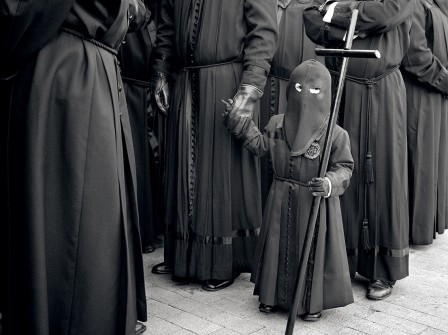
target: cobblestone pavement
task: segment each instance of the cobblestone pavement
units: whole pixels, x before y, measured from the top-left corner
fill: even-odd
[[[448,234],[439,235],[432,245],[426,246],[410,247],[410,276],[397,282],[391,296],[382,301],[370,301],[365,296],[366,281],[360,277],[356,277],[353,286],[355,303],[345,307],[324,311],[322,320],[310,324],[297,318],[294,334],[308,334],[312,335],[329,334],[349,335],[362,334],[400,335],[407,334],[437,335],[448,334]],[[153,254],[144,254],[146,291],[148,302],[148,318],[146,335],[171,334],[177,335],[200,334],[225,335],[250,334],[255,335],[285,334],[287,319],[287,312],[266,315],[258,311],[258,297],[253,296],[253,285],[249,280],[249,274],[241,274],[232,286],[217,292],[204,291],[199,284],[180,284],[172,281],[170,275],[155,275],[150,272],[152,266],[163,261],[163,249],[157,249]]]

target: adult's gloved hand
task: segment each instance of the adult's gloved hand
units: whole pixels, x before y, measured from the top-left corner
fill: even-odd
[[[232,112],[236,112],[240,117],[244,117],[252,119],[255,107],[256,102],[260,99],[262,95],[262,91],[254,86],[246,84],[241,84],[237,92],[232,100],[233,104],[232,105]]]
[[[330,180],[326,177],[322,178],[315,177],[310,181],[308,183],[308,187],[310,191],[311,191],[313,196],[321,196],[326,198],[330,196],[331,194],[331,184]]]
[[[164,72],[156,71],[151,80],[151,91],[155,98],[156,103],[159,108],[164,114],[168,114],[169,104],[169,87],[167,75]]]

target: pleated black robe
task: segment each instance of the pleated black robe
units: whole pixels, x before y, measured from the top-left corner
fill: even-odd
[[[14,29],[22,29],[24,38],[30,32],[48,32],[51,36],[42,36],[43,43],[35,50],[19,49],[18,53],[25,53],[20,62],[12,61],[8,64],[15,72],[9,112],[8,145],[8,184],[9,218],[6,222],[8,234],[0,237],[7,246],[8,253],[0,266],[6,285],[1,289],[6,292],[3,313],[3,334],[40,334],[86,334],[135,334],[136,319],[146,321],[146,303],[137,212],[134,156],[128,114],[117,61],[114,50],[120,45],[128,28],[129,16],[129,1],[112,2],[76,0],[73,6],[43,19],[43,23],[32,19],[41,14],[38,9],[29,8],[23,15],[37,26],[21,24],[20,18],[11,21]],[[84,37],[55,28],[46,30],[54,22],[63,23],[64,27],[75,30]],[[7,1],[12,7],[21,1]],[[39,1],[44,9],[47,2]],[[88,41],[89,37],[99,42]]]
[[[156,238],[164,232],[163,226],[164,212],[162,186],[163,167],[165,156],[164,150],[165,144],[165,137],[166,117],[159,114],[150,96],[150,81],[152,73],[152,67],[151,56],[155,41],[156,25],[155,21],[156,9],[154,5],[150,21],[141,29],[128,33],[119,51],[118,58],[120,62],[121,74],[123,81],[132,133],[135,156],[137,176],[137,194],[139,213],[140,230],[143,247],[159,243]]]
[[[353,42],[353,49],[371,49],[380,51],[382,59],[369,59],[351,58],[348,65],[346,82],[340,110],[340,123],[350,136],[351,150],[355,164],[350,187],[341,198],[341,203],[345,236],[351,275],[354,276],[356,272],[371,280],[382,279],[393,281],[406,277],[409,273],[409,235],[408,190],[406,91],[401,73],[398,68],[410,44],[409,34],[415,2],[411,0],[359,1],[342,1],[336,7],[331,23],[323,23],[323,15],[318,9],[324,1],[314,0],[312,6],[305,10],[304,17],[307,34],[314,41],[330,47],[340,46],[348,28],[352,7],[359,10],[356,28],[358,36]],[[339,58],[326,58],[326,64],[329,69],[337,71],[340,65]]]
[[[275,2],[271,0],[189,0],[179,1],[167,0],[162,3],[160,24],[157,32],[155,69],[167,73],[173,70],[173,64],[178,64],[182,68],[172,89],[169,116],[169,139],[166,176],[167,192],[167,235],[165,241],[165,262],[174,267],[174,276],[204,280],[212,279],[225,280],[233,278],[235,271],[251,272],[252,260],[261,221],[260,169],[258,159],[242,149],[222,125],[221,118],[224,106],[221,100],[233,97],[241,83],[252,85],[262,90],[269,70],[269,63],[275,51],[277,36],[277,25],[275,19]],[[259,112],[257,106],[254,117],[258,124]]]
[[[431,244],[437,233],[443,233],[448,226],[448,200],[447,196],[448,188],[448,102],[447,98],[448,92],[448,13],[443,11],[438,5],[439,1],[419,0],[414,11],[411,33],[411,45],[402,62],[402,68],[407,91],[408,133],[409,176],[410,196],[409,210],[410,214],[410,243],[418,245],[424,245]]]

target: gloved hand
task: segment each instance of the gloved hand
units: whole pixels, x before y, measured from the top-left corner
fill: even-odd
[[[160,110],[165,114],[167,114],[169,107],[169,87],[167,75],[163,72],[157,71],[154,75],[151,80],[151,94],[153,94],[155,98],[156,103]]]
[[[244,117],[252,119],[255,106],[256,102],[260,99],[262,95],[262,91],[255,87],[250,85],[245,84],[241,84],[237,92],[231,101],[233,101],[232,108],[232,112],[236,112],[240,117]]]
[[[228,130],[232,132],[235,136],[237,136],[242,132],[244,124],[244,120],[242,123],[241,121],[241,117],[237,112],[237,110],[233,108],[234,103],[233,99],[228,99],[227,101],[223,100],[220,100],[224,103],[225,107],[225,110],[222,115],[224,120],[223,121],[224,124],[227,129]]]
[[[233,109],[233,99],[227,99],[227,101],[221,100],[225,104],[225,109],[222,114],[224,125],[227,129],[229,131],[238,138],[240,138],[242,134],[247,130],[251,123],[251,119],[245,117],[241,117],[237,112],[237,110]]]
[[[308,187],[310,191],[311,191],[313,196],[321,196],[326,198],[330,196],[331,194],[331,184],[330,180],[326,177],[322,178],[315,177],[310,181],[308,183]]]

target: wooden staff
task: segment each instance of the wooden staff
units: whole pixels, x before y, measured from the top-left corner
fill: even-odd
[[[326,173],[332,144],[333,131],[336,122],[343,91],[349,56],[364,58],[380,58],[380,53],[376,50],[351,50],[358,13],[358,9],[354,9],[352,13],[350,24],[346,38],[344,49],[316,49],[316,54],[332,57],[344,55],[339,75],[337,89],[333,107],[331,111],[324,144],[321,164],[319,168],[319,177],[324,178]],[[312,207],[308,223],[305,237],[305,241],[299,264],[294,291],[293,299],[289,314],[285,335],[292,335],[299,305],[301,292],[304,292],[305,281],[305,277],[309,260],[310,252],[321,200],[322,196],[317,196],[313,198]]]

